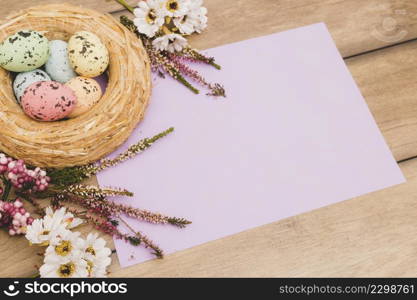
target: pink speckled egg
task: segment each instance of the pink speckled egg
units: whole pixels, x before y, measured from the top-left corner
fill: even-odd
[[[55,121],[60,120],[66,117],[74,110],[77,100],[74,92],[68,87],[58,82],[52,81],[35,82],[27,88],[24,93],[21,101],[22,107],[25,113],[32,118],[39,121]]]

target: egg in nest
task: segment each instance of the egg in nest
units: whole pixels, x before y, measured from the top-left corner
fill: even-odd
[[[45,81],[43,82],[38,82],[34,83],[27,88],[23,94],[21,104],[24,111],[29,117],[39,121],[55,121],[60,120],[68,116],[74,109],[77,101],[73,90],[61,83],[53,81]]]
[[[72,67],[77,74],[87,77],[95,77],[100,75],[105,72],[109,64],[109,53],[106,47],[96,35],[90,32],[85,31],[81,31],[74,34],[70,39],[68,43],[68,53],[70,62]]]
[[[31,71],[40,67],[45,64],[48,59],[50,53],[48,40],[40,32],[29,30],[22,30],[13,35],[10,36],[3,41],[0,45],[0,66],[9,71],[16,72],[24,72]]]

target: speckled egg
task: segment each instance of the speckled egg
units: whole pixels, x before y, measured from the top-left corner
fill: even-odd
[[[77,103],[75,108],[69,116],[71,118],[77,117],[83,114],[89,110],[100,100],[102,96],[102,92],[99,83],[95,80],[90,78],[84,77],[75,77],[65,84],[73,90],[77,98]]]
[[[31,85],[26,89],[22,97],[21,105],[25,113],[32,118],[39,121],[56,121],[67,117],[74,109],[77,101],[74,92],[68,87],[58,82],[52,81],[45,81],[43,82],[38,82]]]
[[[54,40],[49,42],[50,52],[50,56],[48,60],[45,65],[45,69],[52,79],[52,80],[60,82],[65,83],[77,76],[70,64],[68,56],[68,51],[67,49],[68,45],[65,41],[59,40]]]
[[[36,69],[45,64],[49,56],[49,44],[47,39],[39,32],[28,30],[18,31],[17,33],[6,38],[0,45],[0,66],[7,70],[15,72],[27,72]]]
[[[19,73],[16,77],[13,83],[13,87],[17,102],[20,104],[21,102],[21,98],[25,91],[27,87],[36,82],[45,81],[50,81],[51,79],[47,73],[39,69],[37,69],[32,71],[21,73]]]
[[[68,45],[69,58],[71,65],[77,74],[87,77],[95,77],[100,75],[107,69],[109,62],[109,53],[106,47],[96,35],[90,32],[85,31],[81,31],[74,34],[70,39]]]

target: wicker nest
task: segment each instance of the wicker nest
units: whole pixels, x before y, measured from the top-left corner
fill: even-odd
[[[104,15],[92,10],[66,4],[54,4],[30,8],[8,17],[4,22],[0,23],[0,41],[22,29],[30,29],[42,32],[49,39],[68,40],[71,35],[82,30],[94,32],[106,45],[110,53],[109,80],[107,90],[98,104],[93,107],[90,111],[77,118],[55,122],[38,122],[27,117],[16,102],[12,87],[12,74],[0,68],[0,151],[19,159],[23,159],[29,164],[41,167],[62,167],[80,165],[96,161],[113,151],[126,141],[143,116],[151,93],[150,65],[148,57],[139,39],[110,15]]]

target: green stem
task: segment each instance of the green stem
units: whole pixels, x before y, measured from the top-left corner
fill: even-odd
[[[209,64],[214,67],[218,70],[221,70],[221,66],[217,64],[214,62],[210,62]]]
[[[4,189],[2,197],[2,201],[7,201],[8,198],[12,187],[12,185],[6,178],[2,177],[1,179],[2,179],[4,185]]]
[[[199,52],[198,50],[191,48],[186,48],[185,51],[185,53],[189,53],[191,56],[193,58],[200,61],[212,66],[218,70],[221,70],[221,66],[216,63],[215,64],[214,58],[207,57]]]
[[[189,89],[196,94],[199,94],[199,90],[197,89],[190,83],[175,69],[171,69],[171,72],[172,70],[174,76],[172,77],[181,83]]]
[[[155,244],[149,238],[138,231],[136,231],[123,219],[119,216],[116,217],[135,235],[136,239],[137,238],[139,243],[137,244],[138,246],[141,242],[142,243],[144,244],[146,248],[150,248],[155,252],[151,253],[154,254],[158,259],[162,259],[164,256],[163,250],[161,249]]]
[[[194,87],[191,83],[187,81],[177,69],[167,66],[163,66],[164,70],[168,72],[169,75],[189,89],[195,94],[199,94],[200,91]],[[142,37],[141,36],[133,22],[129,18],[125,16],[121,16],[120,18],[120,22],[131,31],[136,34],[140,39]],[[208,63],[216,68],[220,68],[221,67],[213,62]],[[150,51],[148,51],[148,54],[150,54]],[[202,59],[201,56],[200,59]]]
[[[28,202],[35,208],[35,212],[40,216],[44,216],[45,215],[45,211],[44,211],[36,200],[32,199],[29,195],[22,193],[16,192],[16,195],[22,198]]]
[[[134,12],[134,8],[128,4],[125,0],[116,0],[116,2],[117,2],[123,6],[132,13]]]

